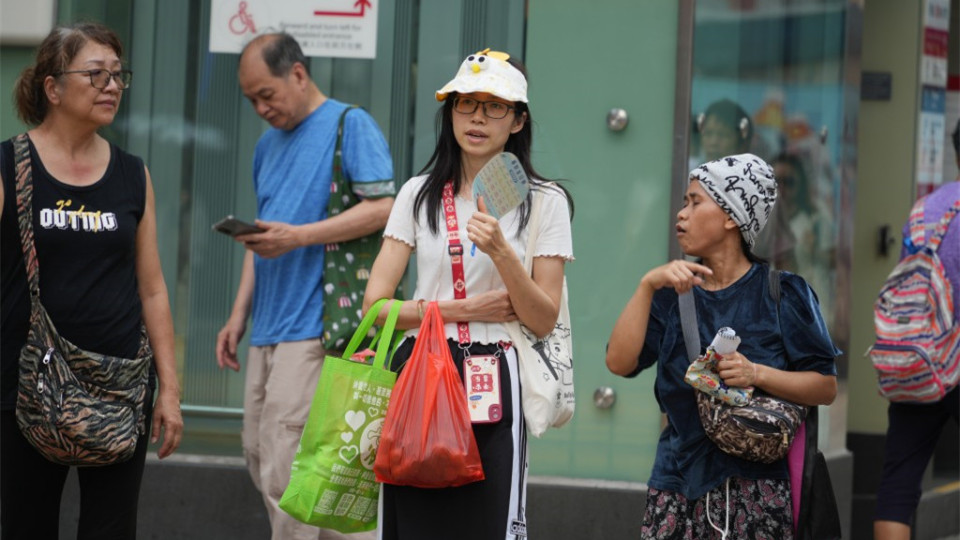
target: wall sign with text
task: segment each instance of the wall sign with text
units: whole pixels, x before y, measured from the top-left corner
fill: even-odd
[[[239,53],[245,44],[260,34],[282,31],[289,33],[298,41],[307,56],[326,57],[360,58],[371,59],[376,57],[377,18],[378,14],[376,7],[380,0],[211,0],[210,52]]]
[[[950,0],[924,0],[923,33],[923,46],[921,58],[920,81],[920,108],[918,116],[917,147],[917,157],[915,175],[918,196],[923,196],[931,192],[944,181],[943,177],[945,118],[950,5]]]

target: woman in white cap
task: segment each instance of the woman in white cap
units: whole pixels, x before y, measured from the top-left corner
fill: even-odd
[[[366,310],[378,299],[392,296],[412,255],[416,251],[417,285],[413,300],[404,303],[397,326],[410,329],[393,358],[394,369],[400,369],[411,353],[427,301],[438,302],[453,359],[462,377],[465,349],[471,355],[496,355],[501,396],[502,415],[490,422],[472,424],[486,479],[460,487],[435,489],[383,485],[380,530],[382,539],[492,539],[525,537],[526,435],[522,412],[516,354],[504,323],[518,319],[541,337],[554,329],[560,309],[564,263],[573,259],[570,219],[572,205],[568,194],[556,184],[545,181],[531,166],[532,120],[527,97],[527,80],[521,63],[503,53],[486,50],[466,57],[455,77],[435,95],[443,104],[438,113],[439,133],[435,151],[420,176],[410,179],[400,190],[386,226],[383,245],[373,267],[363,303]],[[471,187],[478,172],[492,158],[505,151],[515,154],[532,183],[525,203],[497,219],[487,213],[483,200],[474,200]],[[532,276],[522,267],[528,239],[532,197],[541,198],[539,227]],[[448,243],[448,227],[461,245],[456,251]],[[455,288],[453,275],[463,276]]]
[[[645,539],[720,538],[793,538],[791,498],[786,459],[769,464],[744,460],[722,452],[706,435],[699,419],[695,389],[682,380],[689,363],[681,328],[677,295],[693,290],[701,343],[709,343],[719,328],[731,327],[742,340],[738,351],[724,356],[718,364],[720,376],[728,386],[754,387],[768,394],[807,406],[832,403],[837,390],[835,358],[840,352],[833,344],[823,321],[816,295],[799,275],[782,272],[779,306],[769,292],[769,274],[766,264],[750,252],[776,201],[776,183],[771,166],[752,154],[739,154],[709,162],[691,171],[682,207],[677,216],[676,235],[683,252],[699,261],[676,260],[647,271],[618,319],[609,340],[606,363],[611,372],[628,378],[657,363],[656,398],[670,422],[661,434],[651,477],[641,537]]]

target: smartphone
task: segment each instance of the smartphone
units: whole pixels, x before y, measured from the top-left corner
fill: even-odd
[[[264,232],[264,230],[253,224],[245,222],[235,219],[232,215],[228,215],[223,219],[219,221],[212,226],[212,230],[234,237],[239,235]]]

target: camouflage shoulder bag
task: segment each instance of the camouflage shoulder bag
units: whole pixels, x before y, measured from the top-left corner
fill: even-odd
[[[753,392],[748,402],[740,406],[725,403],[703,391],[697,390],[696,395],[698,411],[703,429],[710,440],[726,453],[746,460],[770,463],[786,458],[795,434],[807,415],[807,407],[757,391]],[[692,362],[699,357],[700,345],[693,291],[679,296],[682,329],[688,356]],[[780,271],[771,269],[769,273],[769,293],[776,303],[779,317],[780,293]]]
[[[18,221],[31,302],[30,330],[20,356],[16,417],[19,428],[29,443],[49,461],[65,465],[90,466],[107,465],[127,460],[133,456],[139,437],[145,433],[144,403],[148,393],[148,381],[153,357],[144,328],[141,324],[141,343],[137,358],[129,359],[109,356],[82,350],[58,334],[47,312],[40,302],[38,261],[34,241],[33,228],[31,160],[27,136],[23,133],[13,139],[15,151]]]
[[[325,245],[324,276],[323,333],[321,337],[324,348],[329,351],[343,351],[362,319],[362,299],[373,263],[379,251],[383,230],[378,230],[368,235],[351,240]],[[342,147],[345,116],[357,106],[348,106],[343,112],[339,119],[327,213],[328,219],[358,204],[361,200],[353,191],[350,180],[342,169]],[[402,298],[399,288],[395,298]]]

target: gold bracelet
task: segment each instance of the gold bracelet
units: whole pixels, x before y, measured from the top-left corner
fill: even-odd
[[[425,312],[424,309],[424,304],[425,300],[420,298],[417,302],[417,308],[420,322],[424,319]]]

